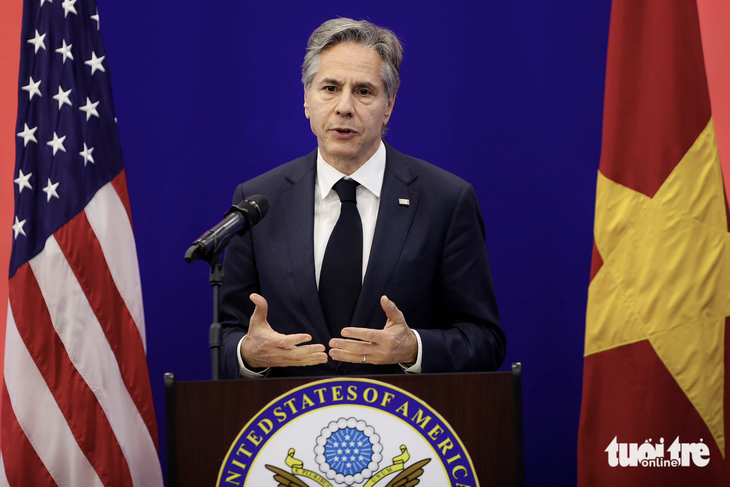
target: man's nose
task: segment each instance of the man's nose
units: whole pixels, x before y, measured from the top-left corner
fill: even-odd
[[[353,101],[353,95],[345,90],[338,99],[336,107],[336,114],[342,116],[347,117],[353,115],[354,106]]]

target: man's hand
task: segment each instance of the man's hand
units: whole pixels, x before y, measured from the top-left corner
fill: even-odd
[[[262,296],[255,293],[249,296],[256,307],[250,319],[247,337],[242,341],[240,353],[245,365],[249,368],[259,368],[293,366],[305,366],[326,363],[328,358],[323,344],[300,345],[313,340],[309,334],[303,334],[283,335],[273,330],[267,321],[268,303]]]
[[[408,326],[403,314],[387,296],[381,296],[381,305],[387,316],[387,321],[383,330],[376,330],[364,328],[353,328],[349,327],[342,330],[342,336],[353,339],[345,339],[335,338],[330,341],[330,355],[333,359],[344,362],[362,363],[365,355],[367,363],[376,364],[411,364],[416,361],[418,352],[418,343],[414,333]]]

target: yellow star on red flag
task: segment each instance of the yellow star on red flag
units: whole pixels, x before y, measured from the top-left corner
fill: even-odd
[[[585,356],[648,339],[657,354],[707,425],[724,457],[725,447],[723,401],[724,379],[724,342],[725,318],[730,315],[730,235],[728,231],[722,175],[713,123],[711,119],[692,146],[652,198],[609,180],[599,172],[596,201],[595,242],[604,263],[589,286]]]

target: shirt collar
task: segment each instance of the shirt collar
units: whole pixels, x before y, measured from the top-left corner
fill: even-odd
[[[384,144],[381,139],[379,147],[374,155],[349,177],[358,182],[362,186],[379,198],[381,192],[384,176],[386,157],[386,152]],[[330,165],[322,158],[321,154],[318,149],[317,156],[317,178],[319,186],[320,196],[323,200],[328,195],[335,183],[347,175],[342,173]]]

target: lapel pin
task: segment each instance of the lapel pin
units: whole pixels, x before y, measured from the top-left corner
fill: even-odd
[[[399,199],[398,204],[404,206],[409,206],[410,204],[410,200],[408,199]]]

